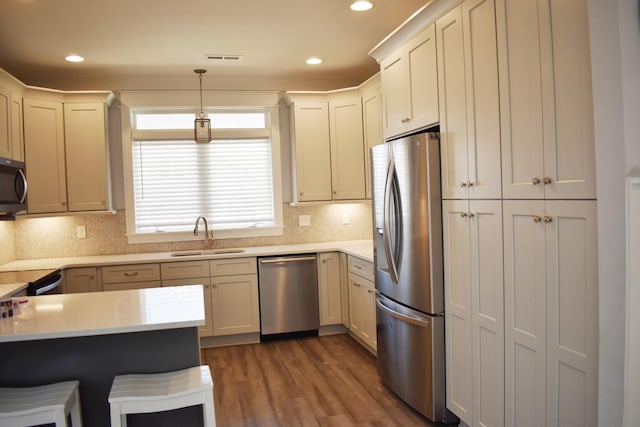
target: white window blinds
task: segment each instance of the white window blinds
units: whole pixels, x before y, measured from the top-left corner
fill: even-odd
[[[204,215],[213,229],[229,229],[270,226],[275,225],[271,149],[270,138],[215,140],[207,144],[198,144],[192,141],[178,140],[132,140],[132,156],[135,206],[135,228],[138,233],[189,231],[193,230],[195,219],[200,215]]]

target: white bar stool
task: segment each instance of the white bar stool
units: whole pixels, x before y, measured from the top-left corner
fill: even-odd
[[[127,423],[126,418],[127,414],[148,413],[177,409],[201,404],[203,408],[204,427],[216,427],[213,397],[213,383],[210,371],[208,366],[199,366],[178,371],[155,374],[133,374],[116,376],[109,395],[111,422],[112,427],[125,427]]]
[[[22,427],[53,423],[58,427],[68,426],[67,417],[71,414],[71,426],[76,427],[82,427],[79,393],[79,381],[68,381],[53,384],[31,387],[14,387],[8,388],[0,387],[0,425],[4,427]]]

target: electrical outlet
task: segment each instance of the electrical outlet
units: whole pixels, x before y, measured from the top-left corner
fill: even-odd
[[[298,217],[298,221],[299,227],[310,227],[310,215],[299,215]]]
[[[348,225],[350,222],[350,217],[348,212],[344,212],[342,215],[342,224],[344,225]]]
[[[86,228],[84,225],[76,226],[77,236],[80,239],[84,239],[87,237],[86,232]]]

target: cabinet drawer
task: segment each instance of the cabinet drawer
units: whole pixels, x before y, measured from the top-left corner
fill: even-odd
[[[103,267],[102,270],[102,279],[104,284],[113,283],[139,282],[150,281],[160,281],[160,268],[159,264],[138,264],[134,265],[126,265]]]
[[[357,275],[372,281],[374,280],[374,268],[373,263],[355,257],[349,256],[349,272]]]
[[[210,270],[211,276],[221,276],[245,274],[256,274],[257,270],[256,257],[251,257],[249,258],[219,259],[210,261]]]
[[[103,291],[109,291],[130,290],[150,288],[161,287],[161,281],[143,281],[145,282],[125,283],[107,283],[103,284]]]
[[[209,277],[210,273],[209,262],[205,260],[201,261],[174,262],[161,264],[161,276],[164,283],[165,280],[201,277]]]

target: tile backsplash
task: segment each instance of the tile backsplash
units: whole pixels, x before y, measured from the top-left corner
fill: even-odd
[[[46,258],[152,252],[163,252],[199,249],[202,243],[198,241],[143,244],[129,244],[126,237],[125,215],[124,211],[119,211],[115,214],[93,214],[40,218],[31,218],[19,219],[5,227],[0,221],[0,237],[2,244],[0,251],[0,264],[19,259]],[[331,241],[370,239],[372,236],[371,203],[367,201],[362,203],[313,205],[293,207],[287,204],[283,204],[283,215],[284,229],[282,236],[235,239],[220,239],[214,241],[214,248],[263,246]],[[299,215],[308,215],[310,219],[310,227],[300,227],[298,221]],[[85,226],[87,238],[81,239],[77,237],[77,226]],[[342,224],[346,218],[349,224]]]

